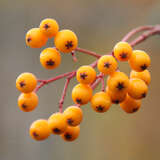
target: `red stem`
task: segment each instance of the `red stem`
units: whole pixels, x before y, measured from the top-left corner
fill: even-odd
[[[104,77],[102,77],[101,80],[102,88],[101,86],[101,91],[103,91],[104,93],[105,89]]]

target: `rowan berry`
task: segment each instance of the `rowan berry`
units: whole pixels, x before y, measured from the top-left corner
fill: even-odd
[[[48,120],[49,128],[50,128],[52,133],[54,134],[58,134],[58,135],[63,133],[66,129],[67,128],[67,124],[65,116],[61,113],[57,112],[59,113],[55,113],[50,116]]]
[[[49,18],[45,18],[47,19],[42,20],[40,24],[40,29],[45,36],[46,34],[46,37],[51,38],[55,36],[58,32],[59,30],[59,26],[56,20]]]
[[[113,56],[109,55],[105,55],[103,56],[98,60],[97,67],[99,71],[106,75],[107,74],[111,74],[117,70],[118,65],[116,60]]]
[[[140,50],[134,50],[131,57],[130,56],[129,63],[131,68],[136,71],[139,72],[143,71],[149,67],[151,62],[150,59],[149,55],[145,52]]]
[[[133,70],[132,70],[130,74],[130,78],[137,78],[142,79],[148,86],[150,83],[151,79],[150,72],[147,70],[145,70],[141,72],[137,72]]]
[[[40,61],[42,66],[47,69],[54,69],[60,65],[61,61],[61,56],[59,52],[54,48],[47,48],[43,50],[40,55]]]
[[[109,96],[109,95],[104,92],[99,92],[95,94],[94,94],[91,100],[91,105],[92,109],[96,111],[96,112],[103,113],[105,112],[110,108],[111,104],[111,100]]]
[[[127,95],[126,99],[121,103],[120,102],[120,106],[125,112],[130,113],[134,113],[139,110],[139,109],[141,106],[141,100],[138,100],[134,99],[128,95]]]
[[[114,92],[109,90],[107,86],[106,91],[106,93],[109,95],[112,102],[112,103],[117,104],[118,104],[125,100],[127,93],[127,91],[114,91]]]
[[[16,80],[16,86],[19,91],[26,93],[32,92],[36,87],[37,83],[37,80],[35,76],[31,73],[26,72],[21,74],[20,74]]]
[[[129,87],[128,88],[128,92],[129,96],[130,96],[135,99],[141,99],[146,97],[148,90],[148,88],[146,84],[143,80],[136,78],[132,78],[134,79],[130,79]]]
[[[71,141],[69,142],[73,141],[78,138],[80,131],[80,127],[79,126],[71,127],[73,126],[68,126],[64,133],[62,134],[61,135],[62,138],[66,141]]]
[[[114,72],[113,74],[108,77],[107,84],[108,87],[111,92],[124,91],[124,92],[127,91],[129,85],[129,81],[128,77],[125,73],[121,72]]]
[[[30,131],[30,135],[33,139],[38,140],[38,141],[43,140],[49,137],[51,132],[50,131],[49,126],[47,120],[41,119],[35,121],[31,124]]]
[[[80,124],[83,118],[83,113],[81,109],[79,107],[75,106],[71,106],[67,108],[63,113],[65,117],[68,124],[68,125],[72,126],[76,126]]]
[[[38,103],[38,97],[36,93],[32,92],[30,93],[21,93],[19,97],[18,98],[18,105],[21,110],[25,112],[29,112],[33,110],[37,107]]]
[[[90,84],[95,81],[96,77],[96,71],[90,66],[85,65],[87,66],[82,66],[77,70],[76,75],[77,80],[81,83],[86,84]]]
[[[121,61],[125,61],[129,60],[130,56],[131,58],[132,52],[132,48],[129,43],[125,42],[120,42],[116,44],[114,48],[114,56],[115,56],[117,60]]]
[[[73,101],[77,104],[83,105],[86,104],[91,100],[92,96],[92,88],[88,85],[83,84],[79,84],[75,86],[72,91],[72,97]]]
[[[69,53],[77,48],[78,42],[78,40],[76,34],[70,30],[62,30],[58,32],[55,37],[54,42],[57,49],[64,53]]]
[[[39,28],[33,28],[29,30],[26,34],[26,43],[29,47],[34,48],[40,48],[45,45],[48,39],[41,31]]]

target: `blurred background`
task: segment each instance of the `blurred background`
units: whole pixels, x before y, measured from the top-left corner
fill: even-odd
[[[0,81],[0,139],[0,160],[18,160],[16,159],[31,160],[89,160],[143,160],[160,159],[159,149],[160,143],[160,128],[159,124],[160,120],[159,94],[160,88],[159,62],[160,58],[160,37],[156,36],[149,39],[145,42],[135,47],[137,49],[144,49],[151,57],[152,61],[152,65],[150,69],[152,76],[152,81],[148,96],[143,102],[141,109],[135,114],[127,114],[122,111],[119,106],[113,105],[109,111],[103,114],[96,113],[91,109],[89,104],[82,107],[84,112],[84,119],[81,125],[81,130],[80,137],[75,141],[71,143],[64,142],[59,136],[50,136],[50,138],[42,142],[37,142],[31,139],[28,133],[29,127],[32,122],[40,118],[47,118],[54,112],[58,111],[58,103],[63,88],[64,80],[61,80],[44,87],[38,92],[39,98],[39,106],[32,113],[25,113],[19,110],[17,103],[17,98],[20,93],[16,90],[15,83],[16,77],[23,72],[31,72],[41,79],[45,79],[70,70],[84,64],[89,64],[95,59],[80,53],[77,54],[78,60],[76,64],[72,61],[71,55],[62,55],[62,64],[57,70],[48,71],[41,67],[39,60],[39,55],[42,49],[33,49],[26,47],[25,40],[25,34],[31,27],[37,27],[42,19],[49,17],[57,20],[61,29],[71,29],[78,35],[80,47],[92,50],[102,54],[108,53],[112,49],[116,42],[120,41],[123,36],[132,29],[141,25],[160,23],[160,0],[64,0],[0,0],[0,74],[1,72]],[[74,78],[71,82],[65,101],[64,108],[73,104],[70,94],[73,86],[77,83]],[[120,64],[120,69],[128,73],[130,70],[128,64]],[[53,46],[53,40],[50,40],[46,46]]]

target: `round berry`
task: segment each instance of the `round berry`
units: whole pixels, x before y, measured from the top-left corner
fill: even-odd
[[[30,129],[30,136],[34,139],[38,141],[43,140],[49,137],[51,132],[50,131],[47,120],[39,119],[41,120],[37,120],[32,123]]]
[[[67,124],[65,116],[61,113],[57,112],[59,113],[55,113],[50,116],[48,120],[49,127],[51,130],[53,134],[58,134],[58,135],[63,133],[66,129],[67,128]]]
[[[89,85],[79,84],[75,86],[72,91],[72,97],[73,101],[77,104],[83,105],[86,104],[91,100],[92,96],[92,89]]]
[[[141,106],[141,100],[138,100],[134,99],[128,95],[127,95],[126,99],[121,103],[120,102],[120,106],[125,112],[130,113],[134,113],[138,111]]]
[[[115,56],[117,60],[122,61],[128,61],[130,58],[132,54],[132,48],[129,43],[125,42],[120,42],[116,44],[114,48],[114,56]]]
[[[61,56],[59,52],[54,48],[47,48],[43,50],[40,55],[40,61],[42,66],[47,69],[54,69],[60,65],[61,61]]]
[[[103,56],[98,60],[97,67],[99,71],[106,75],[107,74],[111,74],[116,71],[118,66],[117,62],[113,56],[109,55],[105,55]]]
[[[150,83],[151,79],[150,72],[147,70],[145,70],[141,72],[137,72],[133,70],[132,70],[130,74],[130,78],[137,78],[142,79],[148,86]]]
[[[149,67],[151,62],[150,59],[149,55],[143,51],[139,50],[134,50],[130,59],[129,60],[130,67],[134,70],[138,72],[139,72],[143,71]]]
[[[65,141],[71,141],[69,142],[73,141],[78,138],[80,131],[80,127],[79,126],[71,127],[73,126],[68,126],[66,130],[65,131],[61,136]]]
[[[96,71],[90,66],[85,65],[87,66],[82,66],[77,70],[76,75],[77,80],[81,83],[86,84],[90,84],[95,81],[96,77]]]
[[[127,91],[129,85],[129,81],[128,77],[125,73],[121,72],[114,72],[113,74],[109,76],[107,81],[107,85],[110,91],[114,92],[121,91],[125,91],[123,92]]]
[[[54,41],[55,45],[57,49],[64,53],[69,53],[77,48],[78,42],[78,40],[76,34],[70,30],[62,30],[56,34]]]
[[[107,111],[110,107],[111,105],[111,101],[109,95],[104,92],[99,92],[94,95],[93,96],[91,100],[91,105],[92,109],[96,111],[96,112],[103,113]]]
[[[40,48],[45,45],[48,39],[41,31],[39,28],[33,28],[29,30],[26,34],[26,42],[27,46],[31,47],[32,48]]]
[[[21,93],[18,99],[18,105],[21,110],[25,112],[29,112],[33,110],[37,107],[38,103],[38,97],[36,93],[32,92],[30,93]]]
[[[129,87],[128,88],[128,92],[129,96],[130,96],[135,99],[141,99],[146,97],[148,90],[148,88],[146,84],[143,80],[136,78],[132,78],[134,79],[130,79]]]
[[[65,113],[63,113],[65,117],[68,124],[68,125],[72,126],[76,126],[80,124],[83,118],[83,113],[81,109],[79,107],[75,106],[71,106],[67,108],[64,112]]]
[[[59,30],[59,26],[56,20],[49,18],[45,18],[47,19],[42,20],[40,24],[40,29],[45,36],[49,38],[51,38],[55,36],[58,32]]]
[[[36,87],[37,83],[37,80],[35,76],[31,73],[26,72],[21,74],[20,74],[16,80],[16,86],[19,91],[26,93],[32,92]]]

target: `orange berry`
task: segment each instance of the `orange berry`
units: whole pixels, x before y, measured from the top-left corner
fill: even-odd
[[[35,76],[31,73],[26,72],[21,74],[20,74],[16,80],[16,86],[19,91],[26,93],[32,92],[36,87],[37,83],[37,80]]]
[[[56,34],[54,41],[55,45],[57,49],[64,53],[69,53],[77,48],[78,42],[78,40],[76,34],[70,30],[62,30]]]
[[[68,125],[72,126],[76,126],[80,124],[83,118],[83,113],[81,109],[79,107],[75,106],[71,106],[67,108],[64,112],[65,113],[63,113],[65,117],[68,124]]]
[[[143,51],[139,50],[134,50],[132,55],[130,59],[129,60],[130,67],[134,70],[138,72],[139,72],[143,71],[149,67],[151,62],[150,59],[149,55]]]
[[[90,84],[95,81],[96,77],[96,71],[90,66],[85,65],[87,66],[82,66],[77,70],[76,75],[77,80],[81,83],[86,84]]]
[[[123,92],[127,91],[129,85],[129,81],[128,77],[125,73],[121,72],[114,72],[113,74],[109,76],[107,81],[107,85],[110,91],[114,92],[121,91],[125,91]]]
[[[130,113],[134,113],[139,110],[139,109],[141,106],[141,100],[138,100],[134,99],[128,95],[127,95],[126,99],[121,103],[120,102],[120,106],[125,112]]]
[[[54,48],[47,48],[43,50],[40,55],[40,61],[42,66],[47,69],[54,69],[60,65],[61,61],[61,56],[59,52]]]
[[[80,127],[79,126],[71,127],[73,126],[68,126],[66,130],[65,131],[61,136],[65,141],[73,141],[78,138],[80,131]]]
[[[46,34],[46,37],[51,38],[55,36],[58,32],[59,30],[59,26],[56,20],[49,18],[45,18],[47,19],[42,20],[40,24],[40,29],[45,36]]]
[[[117,104],[118,104],[125,100],[127,93],[127,91],[118,91],[114,92],[109,90],[107,86],[106,91],[106,93],[109,95],[112,102],[112,103]]]
[[[66,118],[65,117],[62,113],[58,112],[59,113],[55,113],[50,116],[48,120],[49,127],[51,130],[53,134],[59,134],[57,135],[61,134],[66,130],[67,126]]]
[[[25,112],[29,112],[33,110],[37,107],[38,103],[38,97],[36,93],[32,92],[30,93],[21,93],[19,97],[18,98],[18,105],[21,110]]]
[[[31,124],[30,131],[30,135],[33,139],[38,140],[38,141],[43,140],[49,137],[51,132],[50,131],[47,120],[40,119],[35,121]]]
[[[107,111],[110,107],[111,105],[111,101],[109,95],[104,92],[96,92],[98,93],[94,94],[91,100],[91,105],[92,109],[96,111],[96,112],[103,113]]]
[[[92,89],[89,85],[79,84],[75,86],[72,91],[72,97],[73,101],[77,104],[84,105],[82,104],[86,104],[91,100],[92,96]]]
[[[27,46],[31,47],[32,48],[40,48],[45,45],[48,39],[47,38],[41,31],[39,28],[33,28],[29,30],[26,34],[26,42]]]
[[[98,60],[97,67],[99,71],[106,75],[107,74],[111,74],[117,70],[118,65],[116,60],[113,56],[109,55],[105,55],[103,56]]]
[[[117,59],[120,61],[125,61],[129,60],[130,56],[131,58],[132,52],[132,48],[129,43],[125,42],[120,42],[116,44],[114,48],[114,55],[116,58]]]
[[[137,78],[142,79],[148,86],[150,83],[151,79],[150,72],[147,70],[145,70],[141,72],[137,72],[133,70],[132,70],[130,74],[130,78]]]
[[[128,92],[129,96],[130,96],[135,99],[138,99],[145,98],[147,94],[148,90],[148,88],[146,84],[143,80],[136,78],[132,78],[134,79],[130,79],[129,87],[128,88]]]

